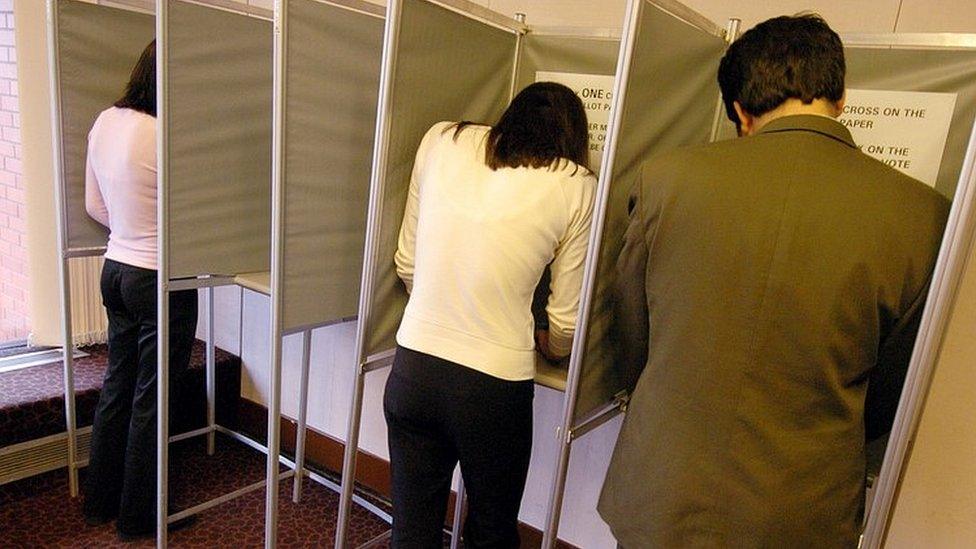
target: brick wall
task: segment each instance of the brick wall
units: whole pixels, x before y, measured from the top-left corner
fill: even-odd
[[[26,249],[26,212],[24,184],[21,161],[22,157],[14,30],[13,0],[0,0],[0,344],[13,340],[26,338],[30,330],[28,302],[28,259]]]

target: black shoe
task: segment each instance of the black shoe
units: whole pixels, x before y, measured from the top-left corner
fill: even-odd
[[[117,532],[119,539],[124,542],[131,542],[155,537],[156,530],[154,527],[147,530],[142,530],[128,531],[120,527]],[[179,520],[169,524],[167,528],[168,532],[174,532],[188,528],[194,525],[197,521],[198,517],[194,515]]]

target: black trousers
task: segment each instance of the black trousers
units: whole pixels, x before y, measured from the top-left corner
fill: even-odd
[[[384,400],[392,472],[393,528],[392,547],[397,548],[440,549],[453,471],[459,461],[468,499],[468,511],[463,533],[466,547],[519,548],[518,515],[531,455],[534,384],[533,380],[514,382],[502,380],[463,366],[422,353],[401,347],[397,350],[392,371],[387,382]]]
[[[105,259],[101,277],[101,292],[109,323],[108,345],[109,362],[95,415],[85,493],[85,515],[92,518],[105,519],[118,516],[117,530],[129,534],[151,532],[155,526],[156,507],[157,329],[157,272]],[[175,379],[188,366],[197,323],[197,290],[170,293],[170,374]]]

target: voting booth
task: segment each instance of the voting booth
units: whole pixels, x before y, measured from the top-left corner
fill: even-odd
[[[951,304],[974,234],[974,164],[976,160],[976,99],[973,94],[976,78],[974,67],[976,40],[971,36],[945,36],[856,35],[843,37],[848,61],[847,105],[840,121],[849,128],[862,151],[921,180],[954,201],[902,399],[865,532],[866,546],[881,547],[884,527],[923,398]],[[653,94],[653,74],[635,72],[648,60],[641,51],[641,32],[636,32],[633,46],[627,46],[627,38],[650,12],[637,5],[648,0],[631,1],[605,159],[599,197],[604,209],[594,223],[591,257],[584,283],[582,310],[571,363],[569,387],[578,386],[579,398],[566,400],[585,415],[590,395],[606,396],[613,387],[627,387],[628,371],[616,369],[610,360],[611,346],[603,338],[608,317],[601,318],[600,311],[608,302],[600,290],[612,281],[611,263],[616,256],[626,218],[626,199],[635,179],[638,160],[652,156],[657,140],[670,139],[667,132],[685,132],[675,127],[679,116],[707,100],[703,94],[692,102],[671,101],[664,112],[653,112]],[[690,143],[732,137],[735,129],[726,120],[720,104],[707,139],[705,113],[680,138]],[[678,50],[683,65],[714,68],[701,77],[715,80],[718,57],[695,60],[696,48],[688,44]],[[561,488],[555,486],[544,548],[555,544]],[[565,427],[570,439],[574,434],[573,413],[568,406]],[[656,120],[666,121],[662,129],[641,132]],[[731,38],[738,32],[734,21],[726,33]],[[565,463],[558,463],[557,480],[564,475]],[[658,4],[663,10],[681,14],[679,9]],[[686,82],[670,82],[677,87],[693,83],[693,77]],[[678,91],[676,98],[692,96]]]
[[[193,3],[180,0],[157,0],[156,7],[157,66],[158,234],[158,341],[157,546],[167,546],[167,524],[195,514],[232,498],[265,487],[265,481],[253,483],[232,493],[170,515],[168,507],[168,443],[185,437],[170,437],[168,421],[169,399],[169,292],[205,288],[228,284],[251,273],[268,271],[270,259],[271,61],[271,13],[243,5],[238,11],[205,2]],[[220,432],[261,450],[260,445],[215,422],[210,415],[207,427],[186,437],[206,433],[211,449],[214,433]]]
[[[735,34],[735,22],[728,31],[678,3],[654,0],[632,0],[629,5],[623,33],[607,137],[581,297],[579,317],[570,360],[559,453],[555,466],[543,547],[555,547],[572,442],[621,412],[626,403],[628,389],[633,385],[633,375],[614,363],[610,332],[611,312],[609,293],[628,218],[628,204],[642,162],[655,155],[680,146],[706,143],[717,136],[716,111],[720,95],[715,75],[727,45],[726,37]]]
[[[67,258],[103,254],[108,233],[85,212],[84,191],[87,134],[97,114],[117,100],[141,51],[157,34],[160,242],[159,439],[172,441],[206,434],[212,454],[214,433],[221,432],[269,455],[268,479],[167,517],[167,444],[159,444],[158,544],[166,545],[166,525],[299,472],[293,497],[299,499],[302,474],[328,485],[330,481],[304,469],[304,433],[311,330],[356,315],[383,36],[383,9],[361,0],[293,0],[280,3],[276,11],[222,2],[175,0],[114,0],[103,5],[77,0],[49,0],[55,130],[63,298],[67,307]],[[277,314],[272,323],[271,340],[278,350],[272,364],[268,446],[264,446],[214,422],[213,339],[208,340],[207,361],[208,426],[170,438],[168,431],[168,292],[205,287],[208,294],[208,335],[213,333],[213,287],[232,284],[268,295]],[[280,340],[290,333],[304,333],[298,445],[294,462],[279,456]],[[70,353],[65,364],[71,487],[78,491]],[[268,490],[266,544],[275,543],[277,490]],[[65,320],[65,348],[71,348],[70,324]],[[277,463],[284,463],[293,470],[279,476]],[[273,22],[281,31],[272,44]]]
[[[154,22],[150,3],[134,4],[131,9],[116,8],[73,0],[48,0],[47,5],[54,157],[53,161],[56,184],[57,238],[64,359],[63,370],[67,446],[66,459],[71,497],[78,496],[79,438],[76,418],[70,288],[70,260],[74,258],[100,256],[105,252],[108,231],[86,213],[85,186],[88,132],[99,113],[113,104],[121,96],[133,67],[144,49],[154,37]],[[212,362],[208,362],[208,376],[212,371]]]
[[[275,151],[279,159],[287,157],[285,178],[276,180],[282,196],[277,210],[287,214],[274,225],[283,259],[271,269],[272,225],[272,94],[284,95],[284,78],[277,92],[272,84],[272,11],[242,5],[229,9],[225,3],[129,0],[112,2],[112,7],[71,0],[51,0],[52,76],[56,126],[55,146],[59,179],[59,240],[62,253],[62,292],[67,303],[67,258],[103,253],[107,233],[84,212],[84,177],[87,135],[96,114],[116,100],[143,48],[158,32],[160,171],[160,440],[177,440],[207,434],[212,453],[214,432],[222,432],[268,453],[275,477],[167,517],[166,505],[167,444],[159,444],[159,544],[166,545],[165,525],[277,480],[278,410],[269,417],[269,450],[214,421],[213,340],[208,341],[208,427],[175,437],[168,435],[168,358],[167,293],[174,290],[208,288],[210,334],[214,333],[212,287],[232,283],[272,296],[284,314],[271,340],[279,342],[283,334],[306,330],[300,432],[304,433],[310,329],[355,315],[375,104],[382,33],[382,9],[362,2],[291,1],[299,19],[288,40],[294,42],[296,71],[288,77],[293,123]],[[71,356],[65,358],[66,402],[72,494],[77,492]],[[295,463],[282,460],[301,472],[304,450],[300,441]],[[348,65],[336,53],[340,44],[346,57],[355,51],[356,64]],[[70,324],[65,320],[65,349],[71,348]],[[273,545],[274,513],[269,502],[269,531]],[[270,371],[280,380],[280,355]],[[270,502],[278,493],[269,489]],[[285,179],[294,183],[285,190]]]
[[[357,328],[357,373],[346,441],[336,545],[344,548],[355,481],[355,461],[358,444],[365,373],[391,364],[397,328],[407,300],[407,294],[395,271],[393,260],[415,153],[424,134],[434,123],[445,120],[492,121],[502,114],[514,92],[519,47],[525,30],[522,24],[470,3],[456,1],[394,0],[389,3],[385,31],[376,130]]]
[[[633,383],[632,374],[611,361],[612,346],[606,338],[609,314],[606,290],[613,278],[612,271],[627,220],[626,201],[635,181],[640,162],[667,148],[735,136],[720,102],[714,114],[701,107],[719,92],[714,81],[724,48],[717,27],[673,3],[638,0],[630,2],[600,187],[593,234],[569,376],[566,416],[563,426],[565,451],[558,462],[543,547],[554,546],[570,439],[589,429],[602,402]],[[912,398],[930,373],[935,347],[925,341],[942,337],[936,322],[944,320],[973,235],[972,211],[974,144],[971,137],[976,111],[975,39],[968,36],[863,36],[844,36],[848,68],[848,104],[840,121],[851,130],[856,142],[866,153],[925,182],[955,201],[929,298],[929,302],[895,428],[865,537],[870,543],[878,533],[870,527],[887,514],[885,496],[891,499],[896,483],[896,459],[904,457],[908,437]],[[724,34],[730,39],[738,33],[737,21],[732,21]],[[685,21],[685,27],[664,27],[676,18]],[[655,61],[655,57],[668,55],[681,63]],[[698,74],[684,74],[683,67],[698,69]],[[652,43],[656,23],[657,36],[669,37]]]
[[[268,454],[267,479],[234,493],[266,487],[265,546],[276,544],[278,491],[272,488],[280,479],[295,475],[293,498],[299,500],[303,475],[337,489],[331,482],[304,469],[304,444],[312,330],[356,315],[376,110],[384,9],[360,0],[277,0],[273,11],[244,6],[232,9],[178,0],[159,0],[157,13],[160,40],[161,126],[160,202],[162,215],[160,279],[169,281],[160,290],[161,299],[170,290],[232,283],[269,296],[271,300],[268,441],[265,447],[225,428],[217,429]],[[280,456],[281,340],[292,332],[304,334],[297,443],[294,462]],[[165,486],[165,454],[160,453],[160,486]],[[157,538],[165,543],[166,519],[159,520]],[[170,522],[203,509],[193,508],[169,517]],[[167,355],[161,350],[161,378]],[[160,493],[159,508],[165,508],[165,495]],[[292,469],[279,474],[279,463]]]
[[[727,120],[716,81],[718,63],[739,26],[735,19],[724,29],[672,0],[631,0],[623,33],[586,36],[538,32],[510,21],[500,25],[500,16],[472,11],[471,5],[442,1],[406,0],[394,3],[387,25],[378,127],[357,342],[357,386],[354,394],[343,477],[345,486],[337,544],[343,543],[343,515],[348,513],[347,496],[351,491],[362,394],[362,375],[392,362],[395,333],[407,296],[394,271],[393,258],[414,152],[425,130],[439,120],[491,121],[507,101],[502,84],[511,67],[515,79],[509,96],[529,83],[542,79],[560,81],[579,91],[584,103],[609,107],[605,123],[587,109],[600,182],[576,336],[568,371],[540,363],[536,382],[565,392],[565,412],[543,546],[554,546],[571,442],[624,410],[634,374],[615,366],[607,333],[611,314],[607,294],[627,217],[627,203],[641,161],[671,148],[734,137],[735,127]],[[947,196],[957,196],[957,210],[965,186],[959,184],[974,116],[972,57],[970,39],[943,36],[919,39],[919,43],[895,37],[847,36],[849,103],[843,119],[864,151],[927,182]],[[482,51],[478,64],[459,63],[451,56],[462,55],[457,49],[439,48],[435,37],[449,35],[465,38],[456,42]],[[447,75],[425,73],[426,95],[413,94],[421,65],[458,67]],[[870,117],[887,117],[903,124],[900,129]],[[948,235],[959,228],[960,214],[955,212]],[[474,99],[459,106],[450,99],[462,96]],[[515,52],[514,68],[501,51]],[[908,135],[908,142],[892,141],[891,135]],[[928,130],[909,124],[923,120]],[[472,91],[472,82],[480,78],[482,83]]]
[[[674,146],[708,141],[713,132],[718,95],[713,73],[704,73],[702,66],[716,66],[725,49],[724,31],[678,4],[637,2],[623,38],[611,33],[537,29],[462,2],[422,0],[392,1],[387,22],[376,144],[357,335],[357,381],[352,403],[343,474],[343,491],[336,545],[343,546],[354,477],[364,378],[367,372],[392,364],[396,333],[408,295],[396,274],[393,260],[415,153],[426,129],[442,119],[494,123],[517,91],[536,80],[559,81],[577,91],[586,106],[591,130],[591,160],[604,179],[612,172],[620,182],[615,189],[613,226],[606,238],[619,237],[626,215],[627,177],[632,178],[638,158]],[[536,383],[564,392],[568,421],[563,433],[569,433],[560,460],[568,463],[569,443],[618,414],[625,399],[624,388],[603,348],[608,314],[601,301],[584,297],[584,304],[599,302],[593,313],[585,304],[580,315],[598,315],[586,352],[577,346],[569,370],[539,362]],[[635,107],[624,120],[624,127],[632,127],[636,138],[627,141],[616,161],[602,146],[613,143],[610,105],[621,97],[621,90],[632,93]],[[616,252],[609,246],[602,253],[591,250],[589,262],[608,269]],[[602,220],[608,197],[604,181],[594,217]],[[560,498],[565,479],[565,465],[557,474],[553,498]],[[423,68],[435,66],[453,67],[452,71],[432,72]],[[455,545],[459,527],[460,505],[455,514]],[[676,60],[689,59],[688,67],[678,66]],[[627,73],[632,73],[634,85],[628,87]],[[589,285],[600,279],[590,272]],[[578,334],[588,329],[581,321]],[[547,541],[556,534],[547,530]],[[660,85],[647,87],[649,80]]]
[[[304,468],[307,403],[312,330],[354,317],[357,313],[375,125],[385,9],[361,0],[276,0],[275,5],[272,189],[271,257],[268,292],[271,300],[271,393],[269,401],[267,484],[277,486],[282,355],[281,346],[284,335],[301,332],[303,338],[293,500],[299,502],[304,474],[338,492],[340,487],[333,482]],[[266,491],[266,546],[276,542],[277,490]]]
[[[868,505],[863,547],[876,548],[883,546],[886,527],[921,412],[952,307],[976,227],[976,107],[976,35],[920,34],[842,35],[848,67],[847,102],[842,120],[864,152],[930,185],[953,202],[941,248],[894,425],[887,441],[883,464],[871,463],[878,476]]]

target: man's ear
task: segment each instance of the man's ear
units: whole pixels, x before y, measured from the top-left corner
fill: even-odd
[[[732,103],[739,121],[738,128],[738,133],[740,137],[752,135],[755,129],[755,117],[744,110],[742,106],[737,100]]]
[[[844,93],[840,99],[835,103],[835,107],[837,111],[836,117],[839,117],[843,114],[846,103],[846,88]]]

